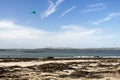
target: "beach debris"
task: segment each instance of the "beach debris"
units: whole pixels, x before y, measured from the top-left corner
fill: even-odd
[[[59,75],[60,78],[64,78],[69,76],[65,74],[64,74]]]
[[[50,56],[47,57],[43,59],[50,60],[54,60],[54,57]]]
[[[98,63],[98,65],[96,66],[101,67],[113,67],[115,65],[110,64],[106,64]]]
[[[38,68],[39,69],[44,72],[49,72],[62,71],[70,68],[72,67],[68,67],[70,66],[63,63],[46,63],[48,64],[39,65]]]
[[[7,72],[7,71],[4,67],[0,67],[0,74],[3,74]]]
[[[74,71],[76,72],[72,72],[69,76],[73,78],[78,78],[82,77],[87,78],[98,78],[96,79],[100,78],[104,78],[102,77],[104,76],[96,74],[96,72],[92,72],[84,71]]]

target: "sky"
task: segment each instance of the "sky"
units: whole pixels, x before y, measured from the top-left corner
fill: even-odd
[[[44,48],[48,47],[53,48],[103,48],[120,47],[120,36],[119,38],[120,30],[120,0],[0,0],[0,48]],[[36,14],[31,14],[32,10],[36,12]]]

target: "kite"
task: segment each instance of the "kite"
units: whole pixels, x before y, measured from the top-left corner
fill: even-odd
[[[36,15],[37,14],[35,10],[31,11],[31,14]]]

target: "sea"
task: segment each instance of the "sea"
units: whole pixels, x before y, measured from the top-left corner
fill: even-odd
[[[37,51],[39,52],[34,52],[20,51],[0,51],[0,58],[37,58],[52,57],[67,58],[77,58],[81,57],[84,58],[88,57],[95,58],[96,56],[96,58],[100,57],[107,58],[120,58],[120,50],[82,50],[84,51],[79,50],[81,51],[77,50],[78,51],[72,50],[74,51],[42,51],[44,52],[40,51],[41,52]]]

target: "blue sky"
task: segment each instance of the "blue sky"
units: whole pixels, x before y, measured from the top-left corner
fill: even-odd
[[[0,0],[0,41],[1,43],[0,48],[31,48],[52,47],[60,47],[64,48],[68,47],[77,48],[91,48],[112,47],[120,47],[120,37],[119,39],[120,30],[119,32],[120,26],[119,22],[120,20],[120,8],[119,3],[120,5],[120,0],[11,0],[13,1],[7,0]],[[32,14],[31,13],[32,9],[36,11],[36,15]]]

